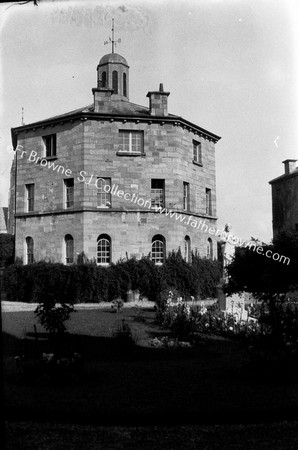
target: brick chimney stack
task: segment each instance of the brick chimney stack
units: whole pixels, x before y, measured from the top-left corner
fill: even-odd
[[[297,160],[293,159],[288,159],[284,161],[283,162],[285,169],[285,175],[288,175],[293,172],[296,168],[296,164]]]
[[[167,116],[168,114],[168,103],[167,98],[170,94],[170,92],[164,92],[162,83],[160,83],[159,90],[160,91],[152,91],[147,93],[147,97],[149,97],[149,106],[150,114],[154,116]]]

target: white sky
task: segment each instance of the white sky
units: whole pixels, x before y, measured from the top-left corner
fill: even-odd
[[[115,35],[123,40],[115,50],[126,58],[130,66],[130,101],[148,106],[147,91],[158,89],[159,83],[163,82],[165,90],[171,92],[169,99],[169,111],[223,137],[216,146],[217,200],[219,227],[229,222],[235,235],[244,239],[252,236],[268,242],[272,237],[271,188],[267,182],[283,173],[283,159],[298,158],[297,99],[298,59],[296,55],[298,44],[298,3],[294,0],[186,0],[91,1],[42,1],[37,8],[32,4],[12,6],[8,3],[1,6],[1,128],[0,205],[7,205],[11,155],[6,151],[10,141],[10,128],[21,125],[21,108],[24,107],[24,122],[29,123],[91,104],[93,100],[91,89],[96,86],[96,67],[100,58],[112,50],[103,43],[111,34],[111,19],[115,18]]]

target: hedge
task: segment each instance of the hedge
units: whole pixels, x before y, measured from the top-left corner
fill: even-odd
[[[126,295],[129,290],[139,291],[141,296],[153,301],[157,301],[161,292],[168,288],[174,288],[185,298],[201,296],[201,298],[212,297],[216,296],[216,287],[221,275],[221,267],[218,261],[213,261],[199,258],[196,254],[192,256],[192,264],[186,264],[179,251],[170,253],[162,266],[155,265],[148,256],[138,260],[134,258],[121,260],[107,267],[101,267],[89,262],[67,266],[59,263],[39,262],[28,265],[12,264],[4,269],[4,287],[9,301],[15,301],[39,303],[41,299],[47,298],[51,300],[55,299],[56,303],[70,303],[109,302],[117,298],[126,299]]]

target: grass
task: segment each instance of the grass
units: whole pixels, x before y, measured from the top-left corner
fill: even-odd
[[[154,321],[154,309],[144,309],[142,316],[145,321],[135,320],[137,313],[134,308],[126,308],[119,314],[113,313],[108,309],[81,310],[73,314],[68,326],[69,334],[64,344],[66,350],[81,352],[85,361],[84,376],[79,382],[49,385],[32,385],[17,384],[7,380],[5,386],[7,419],[12,420],[38,420],[92,424],[159,423],[252,423],[296,417],[298,402],[298,384],[263,380],[250,380],[241,370],[247,359],[246,351],[237,343],[223,338],[207,338],[204,344],[194,349],[162,350],[148,347],[148,339],[165,333]],[[31,339],[24,339],[24,333],[33,332],[33,326],[36,322],[33,312],[7,312],[3,314],[4,347],[5,357],[35,350],[35,342]],[[137,346],[127,349],[119,348],[112,337],[113,332],[123,318],[138,336]],[[39,351],[46,349],[47,341],[38,341]],[[37,323],[37,330],[41,337],[44,330]]]

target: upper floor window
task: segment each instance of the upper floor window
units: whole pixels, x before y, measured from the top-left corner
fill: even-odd
[[[183,210],[188,211],[189,209],[189,183],[185,182],[183,182]]]
[[[152,239],[152,261],[156,264],[162,264],[164,263],[165,255],[165,238],[161,235],[155,235]]]
[[[206,214],[208,215],[212,215],[212,206],[211,193],[211,189],[207,189],[206,187]]]
[[[142,153],[143,151],[143,132],[141,131],[132,131],[120,130],[119,133],[119,152],[132,153]]]
[[[34,263],[34,243],[32,237],[27,237],[26,240],[26,262],[27,264],[31,264]]]
[[[26,198],[27,208],[27,212],[28,212],[34,211],[34,185],[33,183],[31,184],[26,184],[26,194],[27,200]]]
[[[102,87],[106,87],[106,73],[104,70],[102,73],[101,85]]]
[[[73,238],[71,235],[67,234],[65,237],[65,260],[66,264],[73,264],[74,262],[74,243]]]
[[[44,135],[43,140],[45,151],[45,156],[48,157],[52,157],[56,156],[56,134],[52,134],[52,135],[45,136]]]
[[[163,208],[165,204],[165,180],[161,179],[152,179],[151,182],[151,207],[161,207]]]
[[[193,140],[193,161],[199,164],[202,164],[202,154],[201,143],[198,142]]]
[[[98,237],[97,242],[97,264],[106,265],[106,264],[110,264],[111,260],[111,238],[107,235],[103,234]]]
[[[208,238],[207,243],[206,255],[208,259],[213,259],[213,246],[212,239],[210,238]]]
[[[117,71],[113,71],[112,74],[112,84],[113,94],[118,94],[118,73]]]
[[[64,180],[64,187],[65,191],[64,195],[65,203],[65,208],[69,208],[73,206],[74,204],[74,180],[73,178],[69,178]]]
[[[100,208],[111,208],[112,204],[111,203],[111,192],[110,194],[111,186],[111,178],[98,178],[96,183],[97,189],[97,207]]]
[[[127,94],[127,77],[126,73],[123,73],[123,96],[125,96],[126,98]]]

